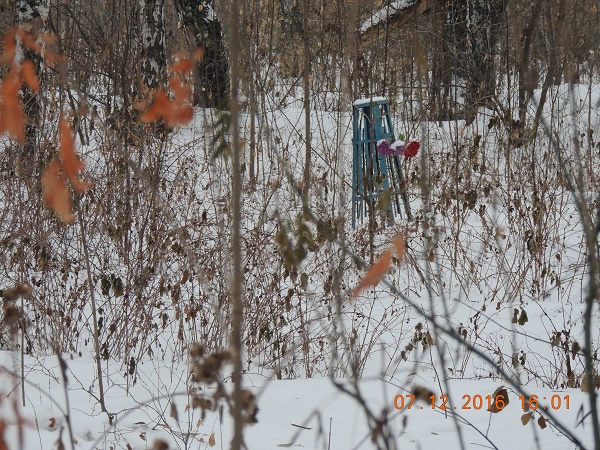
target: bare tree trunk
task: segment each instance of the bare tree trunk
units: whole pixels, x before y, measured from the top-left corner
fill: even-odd
[[[140,0],[141,24],[141,76],[142,82],[146,89],[151,91],[164,86],[167,78],[166,63],[166,51],[164,18],[165,14],[165,4],[164,0]]]
[[[541,11],[542,4],[542,0],[537,0],[533,5],[530,17],[527,18],[526,24],[521,34],[521,38],[522,50],[519,55],[518,72],[519,77],[518,96],[519,121],[520,133],[522,133],[525,125],[527,106],[532,95],[538,80],[538,74],[530,66],[530,59],[532,47],[534,39],[534,32],[537,21]]]
[[[310,46],[308,20],[310,0],[305,0],[303,10],[303,26],[304,56],[303,74],[304,94],[305,126],[305,141],[306,145],[305,156],[305,162],[303,178],[303,193],[302,191],[303,206],[306,211],[309,207],[309,195],[311,167],[311,149],[310,94]]]
[[[465,35],[466,39],[466,71],[465,75],[466,85],[466,115],[467,123],[471,123],[475,117],[478,107],[484,106],[489,99],[495,96],[496,80],[496,70],[495,57],[501,18],[503,17],[504,5],[504,0],[467,0],[466,7]]]
[[[25,164],[21,167],[26,172],[22,175],[30,175],[34,174],[38,165],[35,162],[38,157],[36,150],[38,148],[36,136],[39,124],[40,104],[38,96],[31,91],[28,86],[24,86],[22,90],[22,97],[24,112],[27,119],[25,130],[25,142],[20,160]],[[27,31],[34,33],[43,29],[49,12],[49,0],[17,0],[16,5],[15,24],[19,27]],[[34,63],[37,72],[39,73],[41,66],[41,59],[40,55],[28,49],[24,49],[21,54],[22,60],[28,59]]]
[[[194,36],[196,45],[204,47],[204,55],[197,67],[197,81],[194,96],[194,104],[198,106],[227,108],[229,85],[228,74],[228,60],[224,42],[221,23],[215,13],[212,0],[176,0],[175,4],[183,26]],[[238,14],[239,5],[232,5],[232,14]]]
[[[231,114],[232,156],[232,250],[233,276],[231,282],[232,317],[231,322],[231,349],[233,357],[233,371],[232,378],[234,385],[234,389],[232,397],[234,406],[232,413],[234,421],[234,431],[230,450],[241,450],[244,445],[243,440],[243,402],[242,382],[243,364],[243,321],[244,317],[243,290],[244,277],[242,271],[242,241],[241,234],[242,230],[241,205],[242,183],[241,163],[242,159],[242,145],[240,137],[239,120],[239,110],[240,56],[239,14],[237,8],[232,8],[229,13],[231,30],[229,44],[232,57],[232,64],[231,68],[232,80],[231,98],[229,105]]]

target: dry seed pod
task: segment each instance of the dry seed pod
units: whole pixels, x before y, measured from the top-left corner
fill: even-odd
[[[191,346],[190,351],[190,355],[194,358],[202,358],[204,355],[204,346],[200,344],[194,342]]]
[[[7,305],[4,311],[3,324],[9,327],[16,325],[22,317],[21,309],[13,305]]]
[[[167,450],[169,449],[169,445],[164,441],[159,439],[154,442],[154,443],[152,450]]]
[[[203,410],[214,410],[215,405],[213,401],[211,399],[203,397],[195,396],[192,399],[192,407],[195,409],[200,408]]]
[[[218,375],[222,368],[223,364],[231,359],[231,355],[228,349],[220,352],[216,352],[208,356],[203,360],[196,364],[193,370],[193,381],[206,383],[209,384],[218,381]]]
[[[413,387],[413,396],[414,394],[416,400],[421,400],[421,401],[426,403],[430,402],[430,397],[436,395],[430,389],[425,387],[420,386],[417,386]]]
[[[210,355],[194,369],[194,374],[197,382],[210,383],[217,381],[220,367],[220,362],[214,355]]]
[[[255,395],[251,392],[245,389],[241,391],[242,397],[242,416],[245,423],[252,424],[257,423],[257,419],[256,416],[259,410],[259,409],[256,403],[256,399]]]
[[[206,411],[209,410],[214,411],[216,408],[216,402],[208,398],[196,396],[192,398],[192,406],[194,409],[201,408],[201,420],[203,421],[206,415]]]
[[[3,291],[3,298],[7,301],[12,301],[16,300],[21,297],[27,297],[31,294],[32,290],[30,286],[25,284],[19,283],[15,287],[7,289]]]

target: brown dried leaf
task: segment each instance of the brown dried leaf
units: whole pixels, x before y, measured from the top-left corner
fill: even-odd
[[[545,418],[542,416],[540,416],[537,422],[539,426],[541,429],[545,429],[547,426],[547,424]]]
[[[377,262],[374,263],[369,270],[361,280],[353,292],[353,297],[357,297],[360,292],[365,289],[372,286],[376,286],[389,269],[391,263],[392,253],[392,249],[387,249],[382,255]]]
[[[507,389],[503,386],[498,387],[492,395],[492,403],[488,411],[492,413],[497,413],[501,411],[508,405],[509,401]]]
[[[531,419],[533,417],[531,413],[526,413],[521,416],[521,422],[523,425],[527,425]]]
[[[68,223],[75,221],[71,210],[70,194],[65,183],[64,175],[62,173],[60,163],[55,159],[45,170],[41,178],[43,197],[44,202],[55,211],[55,212],[63,222]]]
[[[214,447],[216,444],[216,439],[214,433],[212,433],[209,438],[208,443],[209,447]]]
[[[434,262],[435,258],[434,252],[433,249],[431,249],[429,254],[428,258],[427,258],[429,262]]]
[[[175,419],[178,423],[178,414],[177,410],[176,405],[172,402],[170,406],[170,417]]]
[[[163,89],[159,90],[156,95],[154,101],[150,107],[140,118],[141,121],[147,123],[155,122],[160,116],[171,127],[188,123],[193,117],[193,109],[191,105],[185,104],[190,100],[191,92],[189,86],[185,85],[181,79],[175,77],[169,80],[169,87],[173,90],[175,99],[171,101]]]

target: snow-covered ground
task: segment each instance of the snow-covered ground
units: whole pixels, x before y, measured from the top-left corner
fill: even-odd
[[[411,205],[418,219],[415,226],[400,220],[375,235],[377,253],[390,246],[393,236],[404,235],[407,246],[407,259],[393,262],[386,282],[352,299],[350,294],[365,271],[345,264],[342,313],[336,320],[335,307],[319,304],[328,275],[319,274],[320,265],[334,265],[340,252],[324,244],[303,262],[304,273],[310,273],[301,291],[289,280],[277,286],[284,292],[293,287],[310,308],[304,315],[290,313],[280,331],[298,346],[289,351],[293,358],[311,355],[315,362],[312,378],[276,375],[265,353],[251,356],[243,384],[257,396],[258,423],[245,427],[247,449],[311,448],[322,449],[375,448],[388,431],[401,449],[468,448],[576,449],[561,430],[570,430],[586,449],[593,447],[588,394],[580,390],[583,360],[573,343],[583,343],[582,321],[586,286],[580,222],[570,194],[558,181],[556,165],[545,174],[548,183],[556,183],[551,198],[537,199],[510,162],[522,149],[514,149],[511,157],[499,153],[501,133],[489,125],[485,112],[470,129],[458,124],[422,124],[422,155],[429,160],[433,229],[425,230],[418,184],[411,182]],[[65,448],[90,449],[148,449],[160,438],[172,448],[229,448],[233,424],[226,404],[205,415],[190,407],[192,399],[188,360],[167,346],[153,356],[139,358],[133,380],[126,363],[111,358],[102,362],[107,412],[101,412],[91,344],[79,346],[80,351],[64,355],[66,381],[57,356],[25,357],[25,406],[21,406],[21,368],[19,351],[0,351],[0,418],[7,425],[2,434],[9,450]],[[288,203],[290,192],[272,191],[263,213],[250,213],[276,183],[274,173],[283,170],[300,180],[303,162],[303,110],[291,107],[282,110],[274,106],[261,117],[272,128],[266,135],[261,171],[262,184],[247,196],[245,218],[248,231],[259,221],[267,236],[276,226],[275,215],[294,217],[297,207]],[[314,162],[315,180],[350,178],[351,134],[349,113],[315,111],[313,148],[319,150]],[[557,91],[546,108],[564,142],[569,142],[572,127],[567,90]],[[196,125],[186,128],[174,139],[183,155],[204,135],[200,111]],[[423,315],[432,315],[440,326],[459,332],[462,338],[500,366],[507,378],[474,352],[435,328]],[[597,104],[598,93],[590,99],[582,86],[576,119],[600,132],[597,114],[591,116],[585,105]],[[362,256],[369,245],[365,224],[345,231],[349,249]],[[507,388],[508,406],[498,413],[487,412],[494,392],[502,386]],[[332,195],[319,186],[314,210],[326,212]],[[534,151],[540,161],[550,160],[548,140],[541,136]],[[215,199],[228,196],[227,181],[210,179]],[[417,159],[404,164],[409,181],[420,171]],[[466,173],[457,193],[449,175],[450,170]],[[425,250],[432,237],[436,237],[435,260],[430,266]],[[294,374],[301,376],[312,362],[297,360]],[[339,201],[349,224],[349,191]],[[354,360],[363,376],[353,385],[351,369]],[[459,139],[464,158],[453,160],[455,139]],[[221,372],[226,390],[231,389],[229,365]],[[482,140],[476,153],[466,155],[476,135]],[[547,247],[536,248],[536,232],[543,232]],[[540,403],[535,411],[524,411],[533,395]],[[305,349],[300,331],[307,330],[312,339]],[[592,334],[595,343],[600,340],[600,332],[595,318]],[[408,407],[413,392],[427,392]],[[310,324],[296,329],[292,325],[304,317]],[[436,277],[428,293],[425,276]],[[593,154],[591,168],[598,168],[598,153]],[[214,386],[202,386],[206,395],[214,394]],[[395,123],[397,133],[409,125]],[[495,167],[493,171],[480,169],[482,164]],[[328,185],[348,187],[339,180]],[[208,160],[206,153],[192,156]],[[574,373],[570,382],[567,366]]]

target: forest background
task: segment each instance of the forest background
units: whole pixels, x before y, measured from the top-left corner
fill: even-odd
[[[427,329],[412,327],[388,355],[408,361],[419,342],[426,351],[442,334],[480,357],[492,351],[491,370],[509,370],[551,387],[588,388],[591,415],[598,424],[593,385],[599,386],[592,319],[598,298],[598,168],[600,144],[597,140],[598,5],[596,1],[534,0],[395,1],[389,2],[264,0],[232,2],[163,0],[90,2],[21,0],[1,3],[0,20],[5,56],[18,47],[12,58],[4,57],[1,172],[0,272],[3,298],[3,329],[0,346],[25,356],[94,354],[98,403],[110,418],[102,393],[103,361],[122,363],[126,384],[134,386],[143,358],[188,359],[191,343],[201,343],[200,366],[216,355],[233,363],[231,403],[237,425],[233,448],[240,448],[242,424],[254,416],[243,406],[242,372],[268,372],[278,379],[332,374],[358,380],[383,333],[395,329],[411,295],[443,296],[457,282],[460,302],[484,286],[487,298],[459,325],[419,310]],[[349,116],[356,98],[387,95],[400,132],[422,142],[420,157],[403,163],[415,220],[387,223],[390,197],[382,196],[368,206],[368,219],[353,229],[350,224]],[[513,311],[516,325],[527,323],[527,301],[539,302],[554,294],[560,301],[584,304],[584,331],[576,334],[573,321],[548,333],[544,342],[558,358],[543,375],[518,352],[499,353],[490,342],[476,340],[487,305]],[[49,207],[44,177],[72,134],[85,169],[76,171],[90,188],[69,181],[70,210]],[[14,129],[8,104],[11,66],[25,67],[24,60],[32,60],[40,87],[25,82],[20,92],[24,121],[21,135]],[[383,295],[393,296],[387,316],[374,324],[363,308]],[[354,289],[377,284],[384,273],[405,272],[377,289]],[[374,439],[388,439],[381,420],[373,420]],[[378,259],[396,236],[396,256]],[[24,35],[9,34],[16,24],[39,45],[28,45]],[[597,428],[593,433],[596,448],[600,447]],[[588,100],[575,102],[574,92]]]

